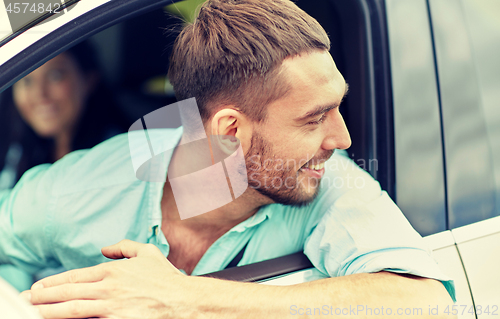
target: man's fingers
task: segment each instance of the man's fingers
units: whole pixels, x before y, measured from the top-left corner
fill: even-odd
[[[118,243],[113,245],[102,248],[101,251],[104,256],[108,258],[115,259],[130,258],[137,257],[138,252],[141,244],[128,240],[123,240]]]
[[[102,254],[108,258],[115,259],[128,258],[132,258],[140,256],[142,257],[151,256],[159,256],[164,257],[161,253],[158,248],[151,244],[143,244],[136,242],[128,240],[123,240],[118,243],[114,245],[109,246],[102,248]]]
[[[105,275],[104,266],[105,264],[95,266],[86,268],[72,270],[48,277],[45,278],[33,284],[32,289],[45,288],[52,287],[68,283],[79,283],[94,282],[99,281],[103,279]]]
[[[96,300],[75,300],[66,302],[53,304],[41,305],[36,306],[42,316],[46,319],[80,318],[101,317],[105,316],[108,312],[104,301]]]
[[[23,292],[22,295],[29,300],[34,305],[56,303],[73,300],[86,299],[88,300],[93,299],[107,299],[107,294],[104,289],[100,289],[99,283],[79,283],[77,284],[63,284],[58,286],[41,289],[35,289]]]

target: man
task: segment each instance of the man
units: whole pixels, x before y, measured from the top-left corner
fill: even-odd
[[[1,195],[0,260],[8,260],[32,270],[47,264],[78,268],[105,262],[98,249],[125,238],[130,239],[102,249],[102,255],[113,259],[128,258],[87,268],[74,270],[40,281],[24,294],[46,318],[188,318],[199,317],[230,318],[280,318],[292,315],[323,315],[327,308],[332,316],[335,309],[350,309],[346,317],[380,316],[380,309],[391,309],[391,315],[409,316],[395,309],[422,308],[414,317],[426,315],[430,306],[444,310],[454,293],[452,281],[442,274],[423,246],[422,241],[387,195],[368,174],[334,151],[350,147],[350,138],[338,108],[348,87],[328,52],[328,36],[317,22],[287,0],[210,0],[202,6],[196,22],[186,27],[176,40],[169,75],[179,100],[196,97],[207,135],[234,138],[240,140],[247,164],[249,189],[228,204],[192,218],[181,219],[170,180],[164,183],[149,183],[137,180],[128,151],[128,137],[121,136],[89,150],[71,154],[51,167],[43,166],[29,171],[11,193]],[[303,250],[319,271],[332,277],[295,286],[279,287],[233,282],[193,276],[223,269],[245,245],[246,249],[240,264],[251,263]],[[163,142],[163,149],[174,148],[183,134],[182,130],[161,130],[151,137],[151,145]],[[161,161],[170,171],[176,152]],[[321,308],[321,313],[299,312],[307,308]],[[356,187],[348,184],[349,178],[363,182]],[[361,310],[378,308],[379,314]]]

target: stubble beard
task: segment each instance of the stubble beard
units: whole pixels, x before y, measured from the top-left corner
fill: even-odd
[[[294,167],[290,168],[283,165],[280,166],[279,163],[287,163],[287,159],[279,158],[276,153],[273,155],[272,147],[259,133],[254,133],[251,140],[251,144],[249,149],[245,156],[249,187],[272,200],[275,203],[300,207],[305,206],[314,201],[319,192],[319,180],[316,180],[315,190],[312,194],[305,191],[300,179],[299,172]]]

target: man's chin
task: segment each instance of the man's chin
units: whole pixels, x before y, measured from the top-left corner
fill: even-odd
[[[256,189],[259,193],[268,198],[274,203],[285,205],[298,207],[302,207],[306,206],[315,200],[318,195],[319,191],[319,187],[306,191],[302,187],[291,192],[288,190],[278,190],[272,191],[260,189]]]

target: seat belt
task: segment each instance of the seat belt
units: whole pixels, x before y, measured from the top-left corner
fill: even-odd
[[[226,269],[236,267],[238,263],[239,263],[242,258],[248,244],[248,242],[239,252],[233,259],[225,268]]]
[[[232,268],[227,268],[220,271],[202,275],[200,276],[243,282],[256,282],[271,278],[314,267],[308,258],[304,253],[300,251],[296,253],[259,262]]]

